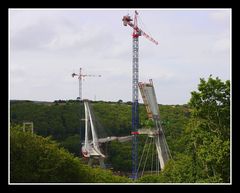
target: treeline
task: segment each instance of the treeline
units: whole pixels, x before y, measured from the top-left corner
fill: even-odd
[[[80,155],[80,140],[83,140],[84,136],[84,113],[83,104],[80,104],[79,101],[71,100],[63,103],[39,103],[31,101],[15,101],[10,103],[10,118],[11,124],[23,124],[24,121],[32,121],[34,125],[34,132],[39,135],[44,136],[52,136],[53,139],[59,142],[72,153],[76,155]],[[97,129],[106,136],[125,136],[130,135],[131,129],[131,107],[128,103],[116,102],[95,102],[91,105],[96,118]],[[184,148],[178,143],[179,135],[181,137],[184,126],[188,119],[189,115],[189,110],[187,105],[159,105],[162,119],[162,124],[165,129],[165,131],[169,145],[173,152],[178,151]],[[148,127],[148,120],[145,108],[141,103],[139,108],[140,114],[140,127]]]
[[[34,124],[34,128],[36,133],[43,136],[47,136],[51,135],[54,139],[59,140],[65,139],[70,136],[77,134],[81,134],[80,128],[84,131],[84,109],[83,104],[78,101],[73,101],[65,101],[50,103],[39,103],[28,101],[21,101],[17,102],[15,101],[10,103],[10,116],[11,124],[23,124],[24,121],[32,121]],[[129,135],[131,128],[131,105],[119,105],[119,103],[95,102],[91,105],[98,121],[104,129],[107,135]]]

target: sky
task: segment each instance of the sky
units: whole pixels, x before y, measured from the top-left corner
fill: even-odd
[[[79,84],[77,77],[70,76],[73,72],[78,73],[81,66],[83,74],[100,75],[102,77],[87,77],[83,82],[83,98],[93,100],[116,101],[121,100],[125,101],[132,101],[132,27],[122,25],[122,16],[129,14],[132,18],[134,14],[134,9],[9,9],[9,85],[10,99],[25,100],[47,101],[76,99],[79,92],[78,88]],[[201,77],[207,79],[210,74],[223,80],[231,80],[231,9],[137,9],[139,13],[138,27],[158,41],[157,46],[143,36],[139,37],[139,82],[147,82],[152,79],[159,104],[187,104],[191,96],[191,92],[196,90]],[[138,101],[142,103],[141,95]]]

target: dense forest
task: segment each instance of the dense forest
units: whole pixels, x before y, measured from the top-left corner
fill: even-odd
[[[11,101],[10,106],[11,140],[11,182],[114,182],[132,182],[127,177],[119,177],[112,174],[125,175],[131,172],[131,142],[122,143],[115,141],[105,144],[103,148],[107,156],[106,163],[112,166],[112,172],[106,169],[106,177],[101,177],[97,180],[91,177],[84,178],[86,170],[93,170],[93,175],[97,176],[101,169],[99,168],[88,168],[85,164],[80,152],[81,141],[84,135],[83,108],[79,101],[71,100],[65,101],[60,100],[52,102],[16,101]],[[210,76],[208,80],[200,79],[197,91],[192,91],[190,101],[185,105],[159,105],[162,124],[172,157],[163,170],[159,175],[145,175],[136,181],[141,183],[152,182],[163,182],[178,183],[230,182],[230,81],[223,82],[218,78],[215,79]],[[121,99],[117,102],[91,101],[91,107],[93,110],[98,132],[105,136],[125,136],[130,134],[131,128],[131,102],[124,103]],[[143,128],[151,126],[151,122],[149,122],[144,105],[140,103],[140,127]],[[24,121],[32,121],[34,124],[34,135],[22,132],[22,125]],[[138,150],[140,155],[143,149],[143,144],[146,136],[139,136],[139,146]],[[62,178],[58,176],[58,172],[61,172]],[[36,173],[32,172],[35,167]],[[72,177],[68,176],[73,172]],[[49,171],[51,175],[47,177]],[[68,171],[69,164],[71,166]],[[79,169],[72,169],[75,167]]]

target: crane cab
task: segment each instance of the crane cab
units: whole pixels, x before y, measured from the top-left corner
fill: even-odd
[[[124,16],[122,20],[123,21],[123,25],[126,26],[127,26],[128,22],[133,21],[130,17],[129,15],[125,16]]]

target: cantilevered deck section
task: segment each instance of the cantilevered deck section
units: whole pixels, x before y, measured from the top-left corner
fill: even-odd
[[[160,118],[159,106],[158,105],[154,88],[152,80],[150,80],[150,83],[144,83],[140,82],[139,85],[140,90],[143,100],[144,104],[145,104],[148,116],[149,119],[153,120],[155,124],[155,128],[148,131],[146,129],[142,131],[140,130],[139,129],[140,134],[145,133],[152,137],[155,137],[155,143],[157,151],[161,169],[163,169],[166,163],[169,159],[170,157],[170,153],[165,137],[163,129],[161,125]]]

